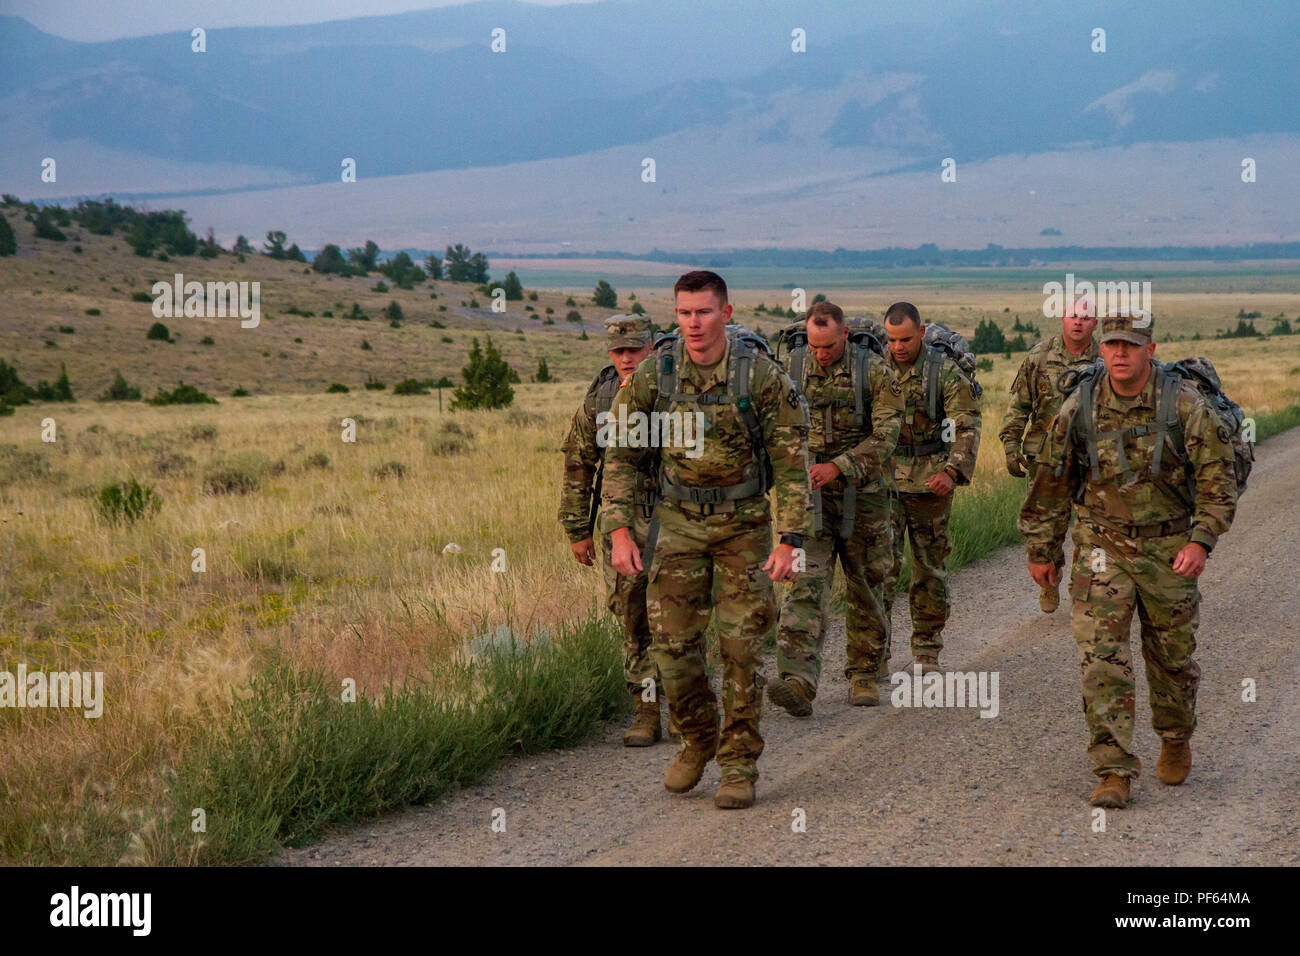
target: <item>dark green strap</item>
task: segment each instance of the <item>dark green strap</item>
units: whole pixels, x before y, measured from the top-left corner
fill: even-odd
[[[660,487],[660,498],[689,502],[699,505],[714,504],[754,497],[763,494],[766,489],[764,478],[760,475],[733,485],[721,486],[690,486],[671,483],[661,472]]]
[[[941,439],[937,438],[927,442],[916,444],[901,444],[895,447],[895,457],[921,457],[938,453],[947,446]]]
[[[1076,420],[1081,428],[1087,451],[1093,481],[1100,479],[1100,471],[1096,435],[1096,425],[1094,417],[1094,378],[1088,377],[1083,380],[1079,387],[1079,402]]]
[[[928,348],[925,361],[927,413],[931,421],[938,421],[940,410],[940,375],[944,359],[944,351],[938,347],[933,345]]]
[[[811,494],[813,509],[813,535],[821,534],[822,526],[822,499],[821,488],[812,490]]]
[[[658,515],[658,502],[656,502],[652,509],[645,542],[641,553],[643,571],[648,575],[653,559],[660,525]]]
[[[840,529],[840,537],[845,540],[849,539],[853,533],[857,486],[856,479],[846,479],[842,503],[842,513]]]

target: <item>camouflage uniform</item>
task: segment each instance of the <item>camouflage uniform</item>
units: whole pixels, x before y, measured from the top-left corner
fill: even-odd
[[[654,552],[648,563],[648,613],[653,636],[652,652],[660,669],[671,714],[681,730],[684,748],[705,749],[719,736],[716,700],[706,675],[706,636],[715,579],[720,586],[716,606],[716,626],[723,666],[723,721],[717,759],[724,773],[757,780],[756,762],[764,746],[758,729],[762,700],[762,642],[776,620],[773,584],[762,568],[771,549],[771,516],[767,496],[758,494],[737,500],[701,505],[665,497],[655,506],[659,530]],[[779,533],[808,534],[810,514],[806,405],[778,365],[761,353],[755,356],[750,395],[773,471],[772,504]],[[675,402],[670,410],[705,414],[701,455],[692,459],[680,445],[661,448],[661,493],[673,486],[722,487],[752,480],[758,473],[748,433],[737,405]],[[636,450],[618,442],[608,449],[601,513],[602,530],[608,533],[635,523]],[[653,412],[658,396],[658,355],[651,355],[620,390],[615,405],[615,415]],[[697,367],[683,348],[676,393],[727,394],[727,367],[736,346],[729,334],[725,355],[714,367]]]
[[[1165,741],[1189,740],[1196,725],[1194,706],[1200,671],[1193,657],[1200,599],[1197,581],[1172,571],[1175,556],[1190,540],[1210,550],[1232,522],[1237,496],[1232,447],[1220,437],[1217,417],[1192,384],[1183,382],[1176,394],[1178,419],[1182,424],[1187,463],[1186,468],[1168,440],[1157,478],[1151,475],[1155,436],[1150,433],[1122,440],[1131,480],[1126,482],[1119,441],[1107,431],[1155,425],[1157,377],[1154,371],[1142,393],[1132,399],[1115,395],[1105,375],[1098,382],[1094,396],[1098,469],[1095,477],[1074,426],[1080,398],[1077,391],[1066,398],[1047,435],[1035,480],[1020,516],[1019,527],[1026,538],[1030,563],[1046,564],[1061,550],[1073,498],[1078,504],[1073,536],[1076,548],[1070,585],[1073,607],[1072,622],[1081,664],[1084,712],[1090,732],[1089,752],[1096,775],[1138,776],[1142,763],[1131,750],[1136,700],[1128,640],[1133,613],[1137,611],[1149,685],[1153,727]],[[1129,320],[1103,319],[1103,337]]]
[[[873,678],[890,637],[881,589],[892,559],[890,513],[891,459],[905,410],[900,383],[882,359],[871,353],[867,383],[871,415],[862,428],[857,425],[851,371],[854,348],[849,345],[837,362],[825,369],[811,355],[799,384],[808,401],[812,427],[809,437],[810,461],[836,464],[842,475],[813,493],[821,499],[821,531],[804,538],[805,566],[783,594],[777,637],[778,675],[803,680],[815,695],[820,673],[832,578],[837,555],[846,581],[847,678]],[[846,488],[854,486],[852,529],[845,538],[841,524]]]
[[[592,537],[591,517],[593,488],[606,449],[600,447],[598,416],[609,411],[620,384],[615,366],[609,364],[596,376],[573,417],[563,444],[564,474],[558,518],[571,544]],[[618,575],[611,563],[612,545],[607,535],[598,535],[597,546],[602,564],[607,610],[622,625],[624,674],[630,692],[639,695],[650,677],[659,685],[658,670],[650,651],[650,636],[646,604],[646,577],[644,572],[631,576]],[[649,472],[647,459],[637,477],[631,531],[639,547],[645,541],[653,492],[653,476]],[[613,320],[625,320],[608,328],[608,349],[649,345],[651,332],[649,319],[616,315]]]
[[[1096,340],[1091,338],[1085,351],[1079,355],[1069,352],[1061,336],[1054,336],[1034,346],[1023,361],[1011,386],[1009,402],[999,437],[1006,452],[1019,451],[1028,459],[1030,478],[1035,473],[1038,456],[1046,439],[1048,427],[1057,413],[1064,397],[1059,385],[1060,375],[1068,369],[1087,367],[1099,358],[1099,349]],[[1063,550],[1053,555],[1052,563],[1059,569],[1065,564]]]
[[[945,359],[940,373],[941,415],[938,421],[929,418],[923,374],[925,355],[924,348],[913,362],[902,365],[889,353],[886,361],[899,378],[905,401],[905,414],[894,458],[894,474],[898,496],[892,509],[893,562],[884,584],[885,612],[889,615],[902,565],[905,530],[913,548],[909,600],[912,625],[911,648],[914,655],[937,655],[942,647],[941,631],[950,613],[945,561],[951,549],[948,526],[954,494],[936,495],[924,483],[949,465],[956,471],[955,486],[970,484],[980,444],[981,404],[975,389],[951,359]],[[924,450],[942,438],[944,417],[953,420],[953,442],[931,451]]]

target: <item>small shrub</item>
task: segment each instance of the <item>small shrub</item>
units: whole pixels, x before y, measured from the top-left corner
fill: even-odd
[[[160,322],[155,322],[148,331],[146,338],[149,340],[156,340],[172,342],[172,337],[167,326]]]
[[[151,302],[152,298],[150,294],[146,292],[136,291],[131,293],[131,301],[136,302]]]
[[[330,467],[330,457],[324,452],[316,452],[306,457],[304,461],[304,467],[324,469]]]
[[[398,462],[390,461],[382,464],[372,469],[372,475],[377,478],[396,478],[400,479],[404,477],[406,472],[405,466]]]
[[[444,343],[450,344],[454,344],[454,338],[447,336],[443,336],[440,340]]]
[[[990,358],[980,358],[977,364],[977,370],[980,371],[990,372],[993,368],[993,364]]]
[[[565,320],[569,322],[582,322],[582,315],[576,310],[571,310],[565,315]]]
[[[75,334],[76,330],[74,327],[63,325],[58,326],[58,331],[62,334]]]
[[[393,394],[398,395],[424,395],[428,394],[428,389],[423,381],[412,378],[407,378],[394,385],[393,390]]]
[[[139,484],[134,477],[125,482],[106,485],[101,489],[98,500],[98,509],[101,516],[111,523],[125,522],[130,523],[149,514],[155,514],[161,509],[161,500],[151,487]]]
[[[379,280],[375,286],[373,286],[371,291],[379,293],[389,292],[389,287],[383,280]]]
[[[168,451],[160,451],[154,454],[152,465],[155,476],[164,477],[170,475],[184,473],[194,464],[194,459],[188,456]]]
[[[154,398],[147,400],[149,404],[157,406],[184,404],[217,404],[217,401],[192,385],[187,385],[181,381],[170,393],[159,387],[157,394]]]
[[[376,391],[382,391],[386,389],[386,384],[370,375],[364,384],[365,390]]]
[[[101,310],[97,308],[89,308],[84,310],[84,314],[91,316],[97,316],[101,315]]]
[[[204,475],[203,489],[206,494],[244,494],[257,490],[266,476],[276,473],[277,469],[270,462],[266,455],[259,452],[245,452],[212,466]]]
[[[350,391],[349,387],[340,383],[332,383],[326,390],[327,393],[349,393]]]
[[[205,336],[200,340],[200,344],[203,345],[210,346],[215,344],[213,337],[209,336]]]
[[[241,386],[233,390],[230,397],[248,397],[251,393],[246,390]]]

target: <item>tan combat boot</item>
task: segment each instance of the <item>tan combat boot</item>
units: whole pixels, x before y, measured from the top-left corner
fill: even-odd
[[[1170,785],[1180,785],[1188,776],[1191,764],[1191,754],[1189,742],[1185,740],[1163,740],[1157,767],[1158,778],[1164,783]]]
[[[735,774],[724,774],[719,788],[715,796],[715,807],[722,809],[742,809],[750,807],[754,803],[755,795],[754,783],[745,777]]]
[[[942,671],[938,663],[938,657],[937,653],[919,653],[915,655],[914,661],[916,665],[920,665],[920,673],[923,675],[934,672],[937,673]]]
[[[879,694],[875,679],[864,677],[855,677],[852,682],[850,697],[850,703],[855,706],[877,706],[879,702]]]
[[[686,793],[697,785],[703,774],[705,768],[715,755],[717,743],[716,739],[712,742],[699,747],[686,746],[680,750],[667,770],[665,777],[665,788],[672,793]]]
[[[672,740],[680,740],[681,736],[680,728],[675,717],[673,717],[670,709],[668,720],[668,737]]]
[[[1054,612],[1058,609],[1060,602],[1060,587],[1059,583],[1054,586],[1044,587],[1040,589],[1040,596],[1039,600],[1040,608],[1043,612],[1049,614]]]
[[[811,690],[800,678],[778,678],[767,685],[768,698],[780,706],[794,717],[809,717],[813,711]]]
[[[1130,791],[1130,781],[1128,777],[1123,777],[1113,774],[1108,774],[1103,777],[1101,782],[1091,795],[1091,805],[1095,807],[1122,809],[1127,805]]]
[[[637,699],[637,708],[635,720],[625,733],[623,742],[626,747],[640,747],[651,746],[662,738],[658,701],[648,702],[641,700],[638,692]]]

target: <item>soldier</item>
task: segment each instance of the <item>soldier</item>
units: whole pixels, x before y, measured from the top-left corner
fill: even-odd
[[[1103,318],[1100,351],[1105,364],[1066,398],[1050,428],[1018,526],[1027,540],[1029,573],[1041,587],[1055,587],[1060,574],[1054,562],[1067,529],[1072,497],[1077,503],[1070,595],[1073,599],[1072,623],[1081,663],[1084,714],[1091,734],[1088,751],[1101,782],[1091,795],[1092,806],[1123,808],[1142,763],[1132,750],[1135,698],[1128,637],[1135,608],[1139,616],[1154,728],[1163,740],[1157,772],[1164,784],[1181,784],[1191,768],[1190,738],[1196,725],[1194,706],[1200,671],[1193,657],[1200,599],[1197,580],[1215,543],[1230,525],[1238,499],[1233,450],[1221,431],[1216,414],[1194,385],[1151,362],[1155,350],[1150,317],[1121,316]]]
[[[839,306],[821,301],[809,309],[806,325],[807,343],[799,360],[788,363],[796,385],[807,398],[812,426],[809,437],[810,473],[815,515],[820,514],[820,529],[804,539],[805,565],[783,595],[777,634],[778,679],[768,683],[769,698],[795,716],[810,716],[819,680],[832,579],[837,556],[845,578],[847,597],[846,630],[848,660],[844,675],[851,681],[850,702],[855,705],[878,705],[876,681],[889,635],[881,590],[892,559],[890,513],[891,459],[905,411],[900,383],[881,357],[864,342],[850,343],[850,329]],[[817,361],[803,360],[808,353]]]
[[[1031,350],[1023,361],[1011,387],[1009,403],[999,437],[1003,444],[1008,472],[1014,477],[1024,477],[1028,471],[1032,475],[1049,426],[1059,409],[1064,395],[1060,387],[1060,377],[1067,369],[1087,367],[1099,358],[1098,346],[1092,335],[1097,323],[1090,301],[1085,298],[1067,305],[1062,322],[1062,334],[1042,341]],[[1059,585],[1040,590],[1040,608],[1045,613],[1053,613],[1060,604]],[[1064,563],[1064,550],[1053,555],[1053,564],[1060,570]]]
[[[793,556],[809,527],[810,492],[807,463],[807,407],[778,364],[761,349],[755,337],[729,334],[725,326],[731,314],[725,282],[713,272],[685,273],[673,287],[680,338],[642,363],[616,397],[615,412],[620,422],[618,441],[608,449],[601,521],[614,540],[612,562],[622,575],[648,570],[648,608],[653,637],[652,649],[683,744],[666,774],[665,787],[680,794],[694,788],[715,753],[723,775],[714,802],[720,809],[752,806],[757,760],[764,746],[758,729],[762,702],[762,642],[777,617],[772,581],[792,579]],[[629,447],[649,416],[676,414],[681,422],[703,421],[695,442],[663,441],[659,450],[659,499],[643,557],[628,529],[634,524],[637,448]],[[716,609],[715,625],[723,664],[723,722],[720,735],[716,700],[706,673],[706,632],[711,605]],[[773,510],[781,542],[770,550]],[[720,584],[714,606],[713,582]]]
[[[576,561],[591,567],[595,553],[594,521],[599,504],[606,450],[600,442],[602,424],[608,415],[619,386],[651,351],[653,334],[648,317],[624,314],[610,317],[605,322],[609,363],[594,379],[573,419],[563,445],[565,472],[558,518],[568,537]],[[659,703],[662,687],[651,652],[646,605],[646,576],[642,573],[619,575],[610,563],[611,549],[607,535],[599,536],[607,609],[621,625],[623,636],[624,675],[629,690],[636,700],[636,718],[624,737],[625,747],[649,746],[662,738]],[[637,541],[644,543],[653,497],[653,478],[645,461],[635,483],[632,532]]]
[[[951,548],[948,526],[955,486],[970,484],[981,438],[980,389],[944,351],[924,347],[925,330],[915,306],[905,301],[891,305],[884,318],[889,340],[888,365],[899,377],[906,405],[898,446],[894,453],[894,472],[898,496],[893,509],[893,562],[884,586],[887,615],[891,607],[902,563],[904,531],[911,543],[912,559],[909,601],[912,626],[911,651],[922,673],[939,670],[938,656],[942,646],[941,632],[950,612],[945,562]],[[936,376],[932,393],[929,379]]]

